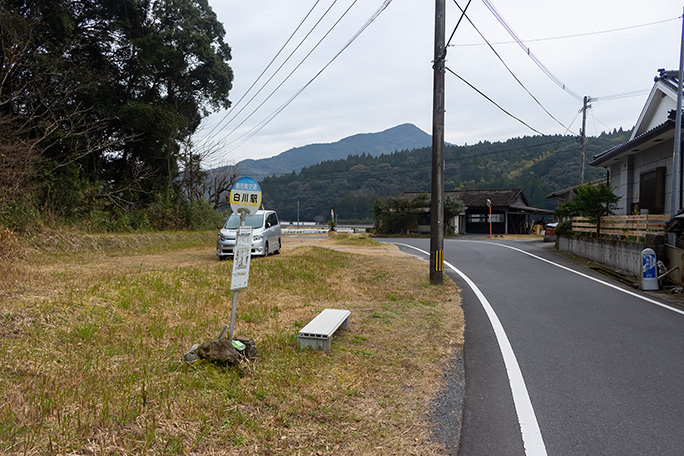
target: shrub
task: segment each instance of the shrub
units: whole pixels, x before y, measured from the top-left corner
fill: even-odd
[[[555,235],[567,235],[572,234],[572,221],[566,221],[558,223],[558,224],[554,230]]]

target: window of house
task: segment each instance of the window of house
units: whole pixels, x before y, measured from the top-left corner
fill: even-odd
[[[665,207],[665,181],[666,167],[659,167],[654,170],[640,174],[639,195],[639,209],[646,210],[651,214],[663,214]]]
[[[472,214],[468,214],[468,223],[486,223],[487,221],[487,214],[483,214],[471,213]]]

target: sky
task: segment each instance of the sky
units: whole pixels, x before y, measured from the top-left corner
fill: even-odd
[[[207,168],[277,155],[293,147],[334,142],[354,134],[378,132],[408,122],[431,134],[432,128],[433,73],[435,2],[415,0],[262,0],[258,2],[231,0],[208,0],[226,30],[225,40],[232,49],[233,88],[230,93],[232,108],[209,115],[194,139],[198,146],[213,151],[204,163]],[[591,137],[617,128],[631,129],[637,120],[658,69],[678,70],[682,35],[682,3],[674,0],[563,0],[473,0],[459,26],[460,11],[455,0],[446,0],[446,40],[453,34],[447,54],[445,84],[445,142],[460,145],[539,134],[528,127],[545,134],[580,134],[582,96],[597,98],[588,110],[586,132]],[[487,6],[488,1],[547,71],[543,71],[512,37]],[[456,73],[529,127],[505,113],[452,73]],[[635,92],[639,95],[601,100],[605,98]],[[457,0],[463,8],[468,0]]]

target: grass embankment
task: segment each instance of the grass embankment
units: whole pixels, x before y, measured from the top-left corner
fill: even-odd
[[[203,362],[187,365],[180,360],[191,345],[216,336],[231,317],[229,286],[232,262],[218,262],[213,251],[215,233],[103,236],[57,234],[32,239],[33,251],[6,232],[0,254],[15,260],[1,262],[0,281],[0,390],[0,454],[138,455],[145,454],[334,455],[440,454],[440,447],[431,442],[425,413],[439,385],[443,360],[462,344],[463,320],[455,285],[429,286],[426,263],[399,253],[395,248],[359,238],[318,239],[284,238],[283,255],[252,259],[249,288],[239,293],[235,334],[254,337],[259,353],[257,362],[226,369]],[[296,332],[325,307],[351,309],[350,330],[337,332],[330,354],[297,349]]]

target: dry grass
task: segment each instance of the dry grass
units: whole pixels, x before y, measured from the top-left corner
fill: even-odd
[[[259,352],[257,362],[230,369],[202,362],[187,366],[180,359],[191,345],[216,336],[229,318],[231,261],[218,263],[212,249],[215,233],[89,237],[79,240],[75,234],[14,264],[15,275],[0,277],[0,353],[3,365],[0,374],[0,453],[16,455],[137,455],[142,454],[273,455],[328,455],[443,454],[440,446],[432,442],[425,414],[440,382],[442,363],[463,341],[463,319],[456,287],[450,283],[437,287],[428,285],[427,264],[394,249],[357,236],[332,239],[284,238],[283,255],[253,259],[249,287],[238,296],[236,334],[255,338]],[[330,354],[297,349],[296,332],[325,307],[351,309],[350,330],[337,333]]]

